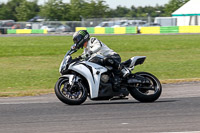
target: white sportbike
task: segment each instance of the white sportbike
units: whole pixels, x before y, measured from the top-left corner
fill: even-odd
[[[66,104],[73,105],[79,105],[83,103],[88,97],[92,100],[103,100],[126,99],[129,94],[137,100],[141,102],[153,102],[160,97],[162,91],[162,87],[160,81],[153,75],[147,72],[143,72],[131,73],[128,77],[120,79],[119,87],[117,91],[113,89],[113,83],[115,75],[112,71],[112,67],[98,64],[98,63],[92,61],[102,57],[98,55],[91,56],[86,60],[82,60],[79,56],[79,58],[72,59],[71,55],[77,51],[73,45],[70,50],[66,54],[60,66],[59,71],[61,76],[58,80],[55,85],[55,93],[59,100]],[[136,65],[142,64],[146,58],[145,56],[136,56],[126,61],[121,63],[131,71],[133,70]]]

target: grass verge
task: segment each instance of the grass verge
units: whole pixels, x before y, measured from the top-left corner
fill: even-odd
[[[72,37],[59,36],[27,37],[0,37],[0,68],[1,72],[0,79],[0,96],[20,96],[35,95],[53,92],[54,85],[59,76],[58,69],[63,57],[72,44]],[[98,36],[97,38],[106,44],[121,55],[123,61],[135,56],[143,55],[148,56],[144,64],[135,68],[134,72],[141,71],[150,72],[156,76],[164,83],[200,81],[200,44],[199,46],[200,39],[200,35],[157,35],[141,36],[129,35],[123,36]],[[72,56],[76,57],[81,54],[83,50],[80,50]]]

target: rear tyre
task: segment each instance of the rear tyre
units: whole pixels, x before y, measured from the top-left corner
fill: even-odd
[[[67,78],[61,78],[56,82],[55,87],[55,93],[58,99],[64,103],[70,105],[79,105],[83,103],[87,98],[87,90],[81,81],[76,82],[75,81],[73,85],[70,85],[69,83],[69,79]]]
[[[139,73],[135,73],[135,74],[143,77],[150,81],[149,85],[140,83],[135,84],[135,86],[131,88],[132,87],[129,87],[129,91],[132,96],[133,97],[137,100],[141,102],[153,102],[157,100],[160,96],[162,91],[162,87],[160,81],[153,75],[149,73],[145,72],[137,72]],[[149,88],[150,89],[145,89],[145,88]]]

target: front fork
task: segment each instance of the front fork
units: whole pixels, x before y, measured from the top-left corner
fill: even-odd
[[[79,82],[81,78],[76,75],[72,74],[73,75],[64,75],[60,78],[64,78],[62,77],[66,78],[66,77],[70,80],[68,82],[67,84],[64,84],[64,88],[67,88],[68,86],[68,84],[69,82],[70,88],[69,86],[68,91],[72,91],[71,90],[76,82]]]

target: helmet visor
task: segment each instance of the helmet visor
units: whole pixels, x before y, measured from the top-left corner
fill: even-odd
[[[79,41],[83,38],[81,37],[83,36],[79,35],[73,39],[74,43],[77,44],[79,42],[81,42]]]

